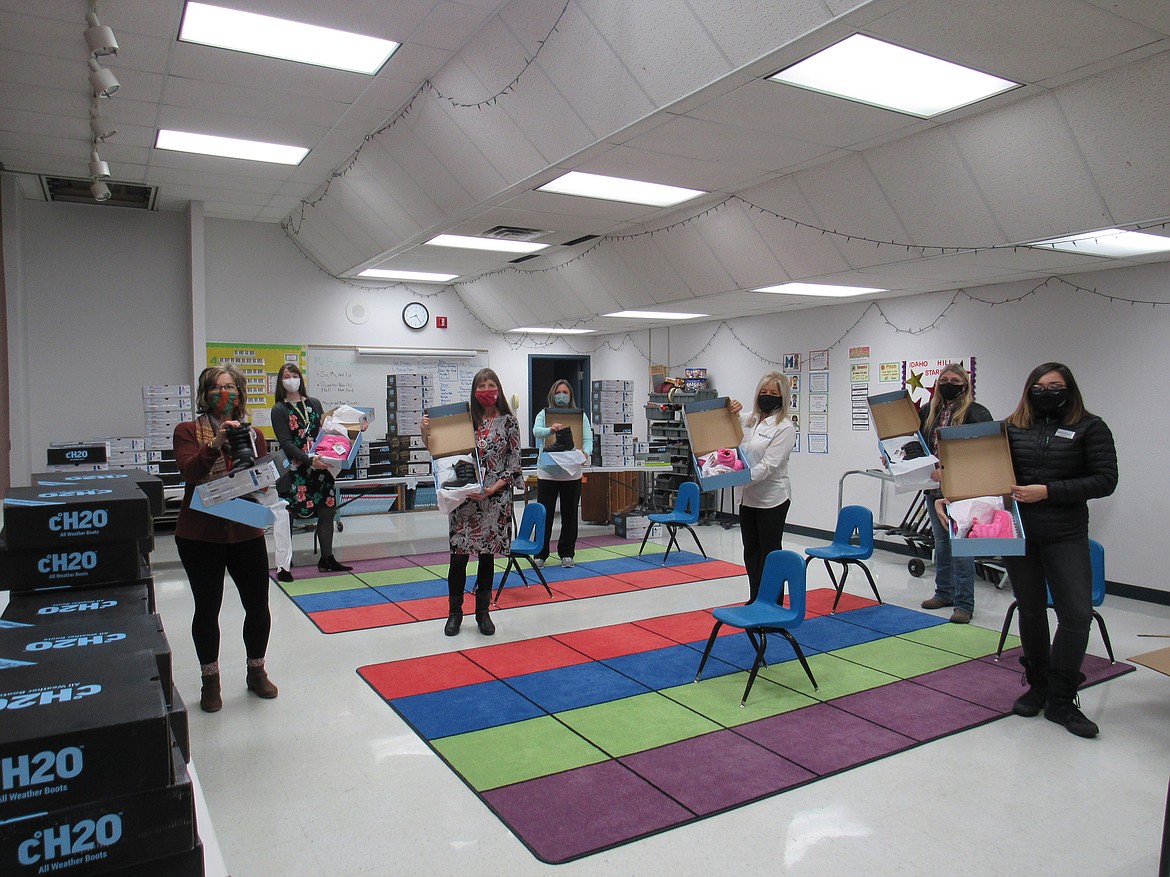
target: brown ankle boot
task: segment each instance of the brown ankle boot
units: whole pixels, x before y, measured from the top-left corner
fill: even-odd
[[[203,675],[200,702],[201,711],[211,713],[219,711],[222,707],[221,687],[219,674]]]
[[[269,679],[263,666],[249,667],[247,671],[246,684],[247,688],[261,698],[268,699],[276,698],[278,694],[278,688]]]

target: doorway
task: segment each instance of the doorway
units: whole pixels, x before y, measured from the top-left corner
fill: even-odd
[[[588,412],[590,387],[590,359],[588,355],[565,356],[550,354],[529,354],[529,367],[528,397],[531,401],[529,408],[529,434],[530,446],[537,445],[531,431],[537,414],[546,407],[548,392],[554,383],[561,380],[568,382],[573,390],[574,397],[579,407]]]

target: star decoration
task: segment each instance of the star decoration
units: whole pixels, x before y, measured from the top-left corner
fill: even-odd
[[[923,384],[922,381],[923,374],[918,372],[911,371],[910,376],[906,385],[912,389],[926,389]]]

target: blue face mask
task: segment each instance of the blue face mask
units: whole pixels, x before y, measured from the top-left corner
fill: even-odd
[[[559,407],[567,407],[570,401],[570,397],[568,393],[555,393],[553,397],[555,405]]]

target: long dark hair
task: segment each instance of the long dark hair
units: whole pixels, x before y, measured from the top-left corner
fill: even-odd
[[[283,385],[283,379],[286,374],[294,375],[300,379],[299,393],[303,399],[308,397],[304,376],[298,365],[292,362],[283,364],[278,372],[274,396],[276,401],[280,402],[285,400],[287,396],[287,392]]]
[[[489,380],[495,383],[498,390],[498,396],[496,408],[499,413],[508,415],[512,414],[498,376],[491,368],[483,368],[476,373],[471,383],[470,402],[470,409],[474,426],[478,428],[483,423],[484,409],[476,397],[476,388],[482,383]]]
[[[1066,365],[1056,362],[1046,362],[1038,366],[1031,371],[1024,385],[1020,400],[1015,410],[1007,419],[1008,423],[1018,428],[1025,429],[1031,428],[1035,423],[1034,411],[1030,401],[1030,389],[1043,375],[1054,371],[1060,374],[1068,390],[1068,403],[1065,407],[1061,421],[1062,425],[1076,424],[1091,414],[1084,406],[1083,399],[1077,383],[1072,373]]]

